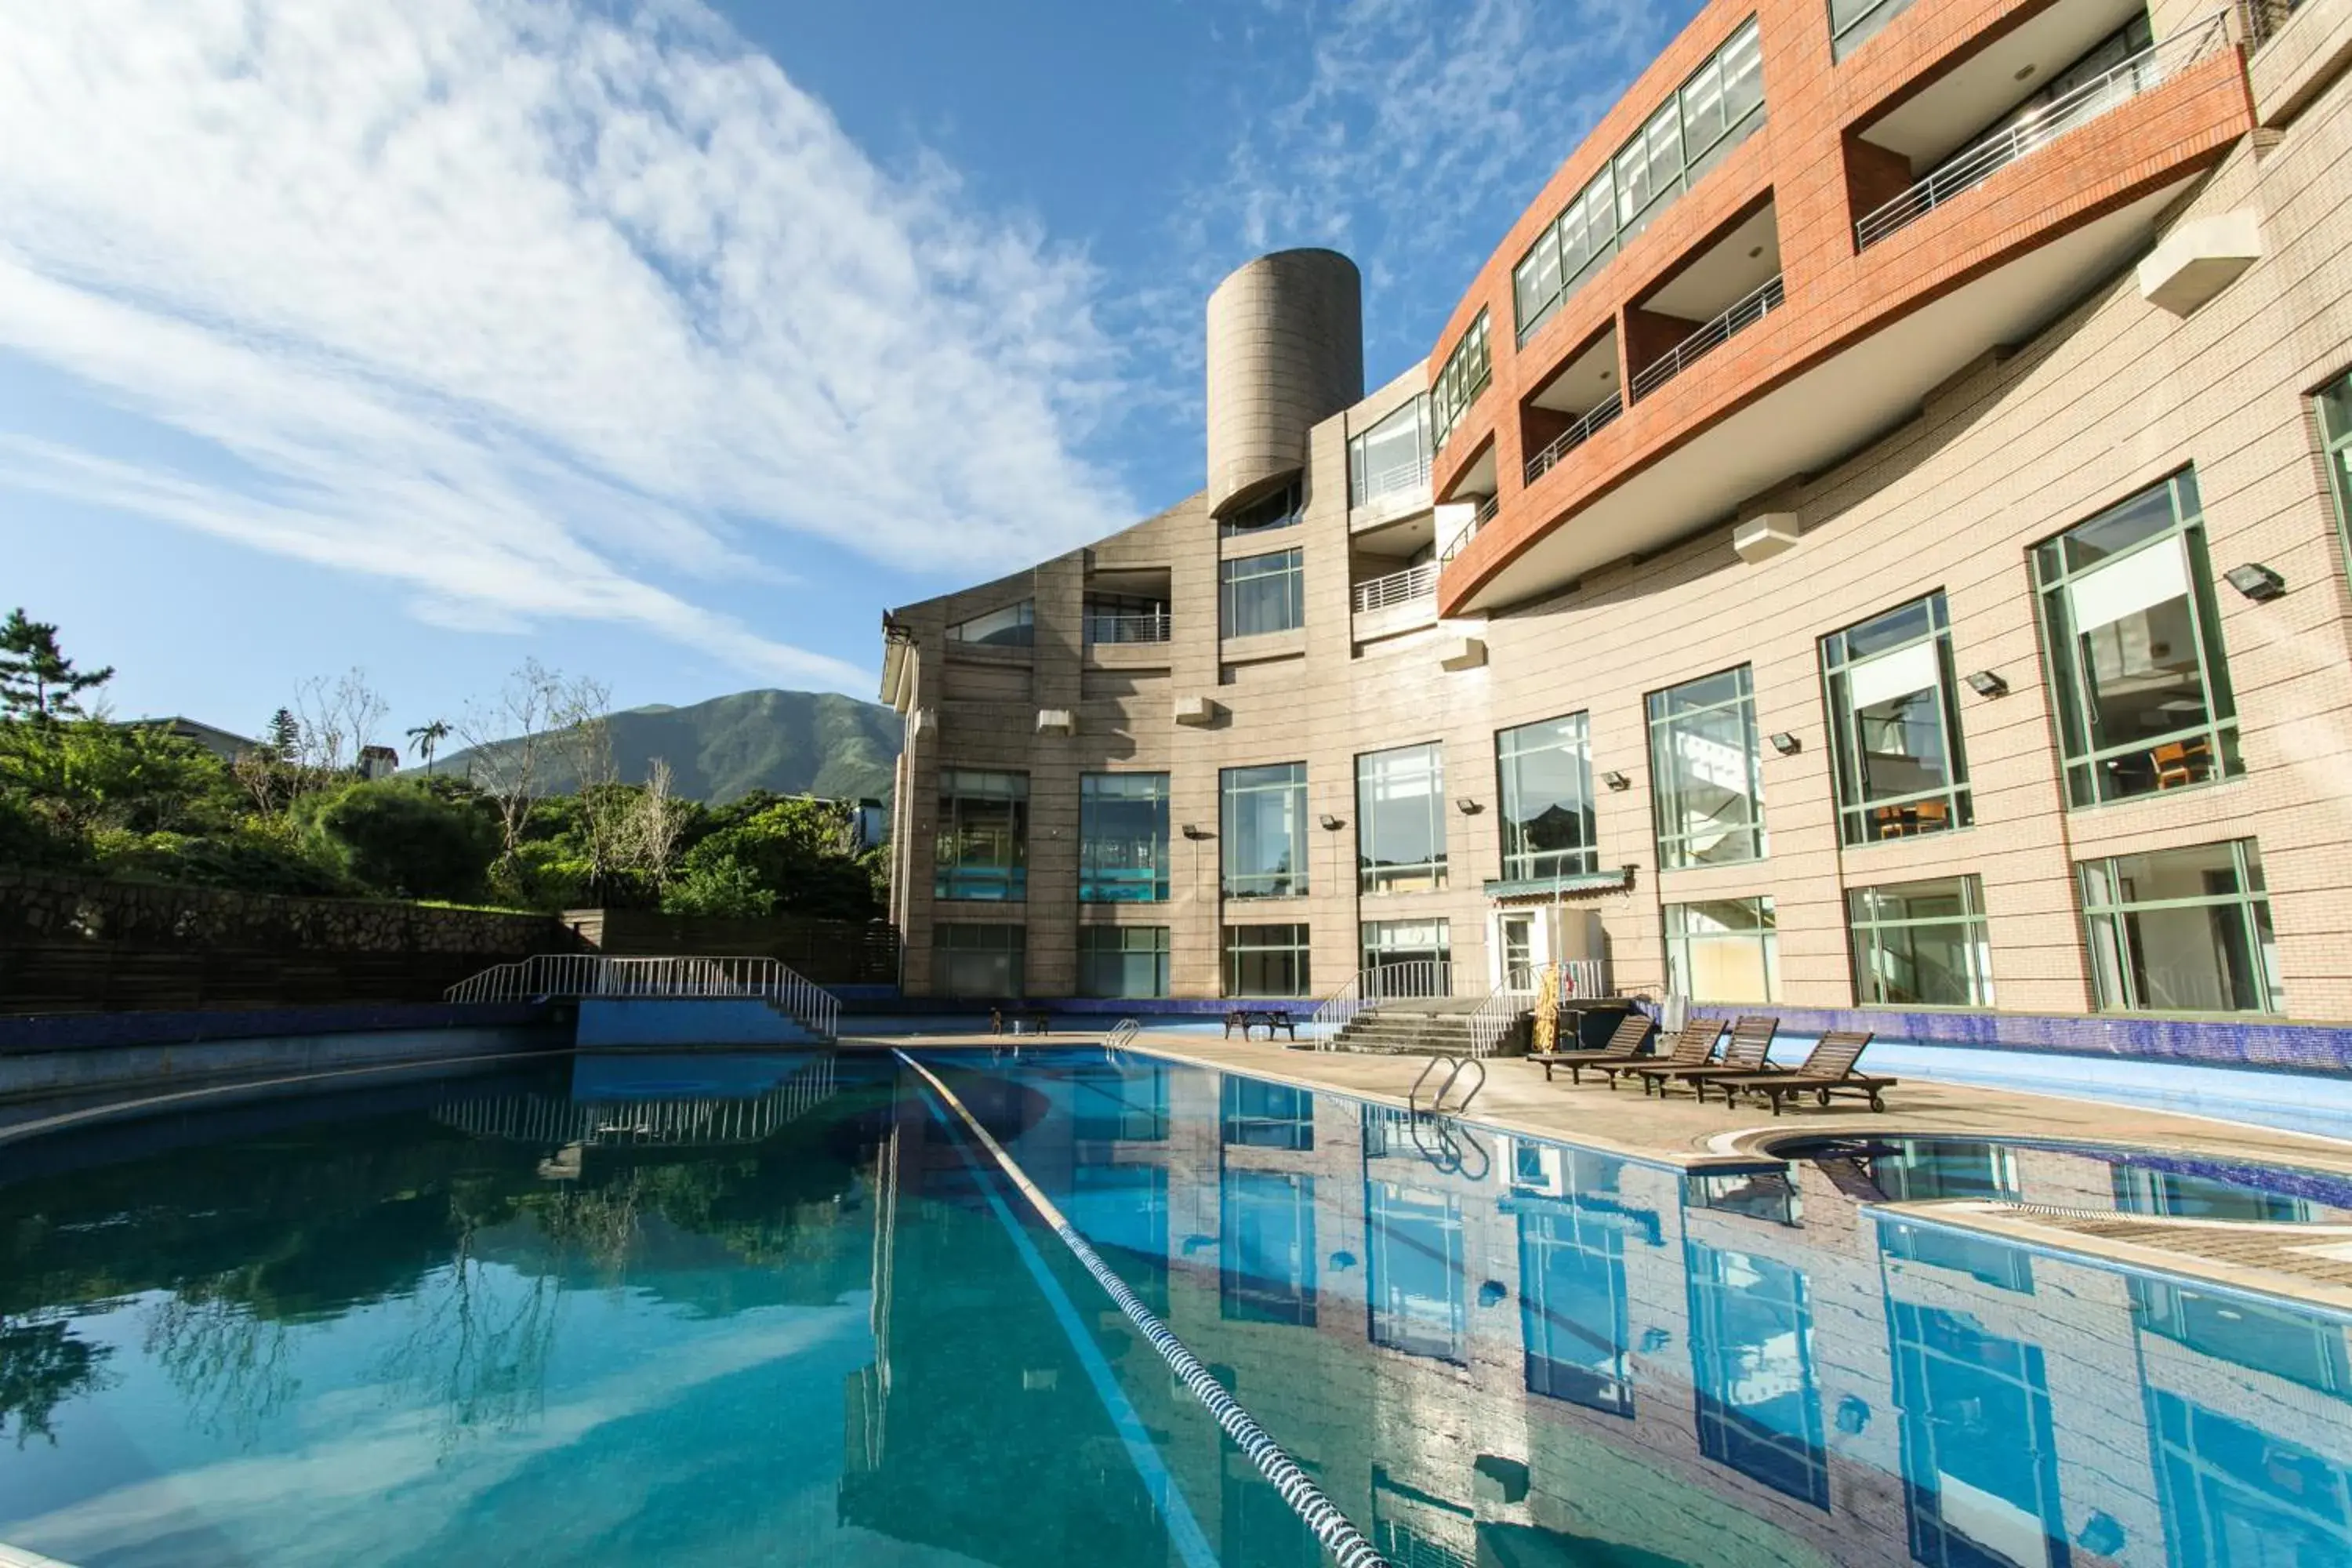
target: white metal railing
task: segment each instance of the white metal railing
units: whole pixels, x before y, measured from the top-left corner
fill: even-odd
[[[1451,539],[1438,558],[1441,565],[1454,558],[1499,510],[1499,495],[1485,497],[1471,520]]]
[[[1141,1024],[1135,1017],[1126,1017],[1118,1022],[1105,1036],[1102,1044],[1107,1054],[1114,1059],[1119,1058],[1141,1032]]]
[[[1433,561],[1356,584],[1354,591],[1354,608],[1358,615],[1435,596],[1439,567]]]
[[[1654,393],[1699,360],[1786,302],[1783,279],[1777,275],[1687,336],[1665,355],[1633,376],[1630,392],[1635,401]]]
[[[1323,1049],[1362,1012],[1385,1002],[1452,996],[1454,966],[1448,961],[1413,960],[1376,966],[1359,973],[1319,1005],[1308,1024],[1309,1037]]]
[[[1542,995],[1542,978],[1548,970],[1557,976],[1556,996],[1562,1002],[1609,995],[1610,980],[1606,960],[1581,959],[1515,970],[1488,996],[1473,1016],[1471,1026],[1473,1056],[1489,1056],[1520,1016],[1533,1010]]]
[[[452,1003],[496,1003],[552,998],[757,998],[828,1040],[838,1038],[839,1000],[772,957],[667,957],[619,958],[591,954],[544,954],[495,967],[449,988],[446,998]]]
[[[1580,446],[1598,431],[1612,422],[1622,412],[1622,400],[1612,393],[1605,401],[1594,406],[1525,463],[1524,476],[1526,482],[1531,484],[1555,466],[1569,452]]]
[[[2124,103],[2156,89],[2180,70],[2231,46],[2227,16],[2223,12],[2189,27],[2021,117],[1952,158],[1897,196],[1860,218],[1855,225],[1857,249],[1866,249],[1954,198],[1984,183],[1995,174]]]
[[[1353,500],[1353,506],[1360,509],[1372,504],[1394,494],[1428,485],[1432,470],[1431,458],[1425,456],[1396,465],[1379,473],[1367,476],[1361,492]]]
[[[1171,635],[1171,616],[1165,612],[1153,614],[1113,615],[1090,613],[1085,616],[1085,641],[1088,644],[1147,644],[1168,642]]]
[[[816,1058],[763,1093],[747,1098],[576,1101],[528,1094],[457,1101],[436,1110],[435,1120],[478,1136],[510,1140],[545,1147],[633,1145],[691,1146],[758,1142],[833,1097],[836,1089],[835,1058],[828,1054]]]

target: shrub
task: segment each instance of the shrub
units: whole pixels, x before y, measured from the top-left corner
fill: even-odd
[[[319,853],[340,866],[353,881],[374,890],[400,897],[466,900],[481,894],[500,840],[497,821],[478,801],[404,781],[357,782],[306,805],[310,840]]]
[[[93,853],[100,869],[110,877],[260,893],[326,897],[353,890],[335,866],[322,863],[297,845],[266,832],[244,831],[212,837],[106,831],[94,836]]]
[[[716,916],[757,917],[775,913],[778,900],[774,890],[763,885],[755,869],[725,852],[706,853],[713,842],[708,840],[688,855],[683,873],[667,890],[660,905],[666,913]]]

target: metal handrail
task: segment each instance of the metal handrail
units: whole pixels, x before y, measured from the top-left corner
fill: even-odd
[[[839,999],[772,957],[665,957],[621,958],[590,954],[541,954],[526,960],[498,965],[449,988],[445,998],[453,1003],[499,1003],[556,998],[739,998],[761,1000],[828,1041],[838,1038]]]
[[[2243,37],[2249,48],[2258,48],[2282,29],[2303,0],[2237,0],[2237,9],[2241,18]]]
[[[1115,1058],[1118,1058],[1142,1031],[1139,1019],[1128,1017],[1122,1019],[1106,1035],[1102,1043],[1107,1053]]]
[[[1439,567],[1433,561],[1356,584],[1354,591],[1354,610],[1360,614],[1435,596]]]
[[[2226,12],[2216,15],[2145,50],[2024,116],[1950,159],[1900,195],[1859,219],[1855,225],[1857,249],[1867,249],[1944,204],[1986,182],[1998,172],[2126,102],[2154,89],[2180,70],[2230,46]]]
[[[1145,644],[1168,642],[1171,636],[1171,617],[1167,612],[1153,614],[1117,615],[1089,614],[1085,616],[1085,641],[1088,644]]]
[[[1593,407],[1526,462],[1524,469],[1525,482],[1531,484],[1555,466],[1569,452],[1580,446],[1598,431],[1617,418],[1622,410],[1622,400],[1613,392],[1606,400]]]
[[[1541,994],[1539,978],[1547,970],[1559,974],[1557,995],[1562,999],[1607,995],[1610,981],[1606,960],[1579,959],[1515,972],[1493,990],[1471,1017],[1472,1055],[1480,1058],[1489,1057],[1520,1016],[1532,1011]]]
[[[1499,509],[1499,494],[1485,497],[1470,521],[1458,531],[1438,557],[1441,566],[1454,559],[1482,529],[1497,515]]]
[[[1323,1049],[1362,1012],[1383,1002],[1453,996],[1454,966],[1450,961],[1414,960],[1362,970],[1325,999],[1308,1021],[1308,1034]]]
[[[1352,502],[1355,507],[1361,508],[1398,492],[1426,485],[1430,479],[1433,466],[1430,458],[1425,456],[1397,465],[1378,474],[1367,476],[1363,490]]]
[[[1775,276],[1694,331],[1661,358],[1633,375],[1629,391],[1635,401],[1653,394],[1700,359],[1786,303],[1783,277]]]

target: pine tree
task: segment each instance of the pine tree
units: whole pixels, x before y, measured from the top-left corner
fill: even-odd
[[[289,709],[282,707],[275,711],[268,724],[265,744],[278,761],[291,763],[299,755],[301,743],[301,730],[299,721]]]
[[[79,694],[107,683],[115,673],[111,666],[89,673],[79,672],[58,646],[57,625],[32,621],[19,606],[0,626],[0,711],[10,717],[45,721],[80,714]]]

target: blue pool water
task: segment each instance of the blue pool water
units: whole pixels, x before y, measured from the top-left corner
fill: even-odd
[[[79,1564],[1087,1564],[1240,1568],[1328,1561],[1298,1517],[938,1097],[889,1058],[592,1058],[52,1135],[0,1155],[0,1541]],[[1779,1171],[1703,1177],[1458,1125],[1442,1131],[1350,1100],[1141,1058],[939,1050],[923,1058],[1093,1249],[1391,1563],[1487,1568],[1836,1563],[2334,1565],[2352,1563],[2352,1350],[2342,1318],[2011,1246],[1883,1205],[1954,1196],[2196,1217],[2326,1222],[2352,1217],[2352,1188],[2313,1173],[2107,1157],[2065,1147],[1903,1139],[1824,1142]]]

